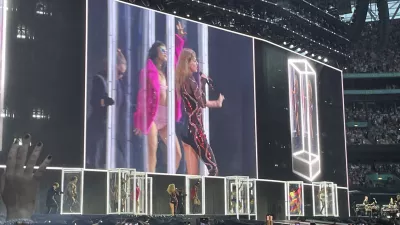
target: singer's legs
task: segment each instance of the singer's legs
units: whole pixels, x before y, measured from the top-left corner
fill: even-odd
[[[170,211],[172,215],[175,215],[175,204],[170,202],[169,204],[170,208]]]
[[[187,166],[187,174],[190,175],[199,175],[199,157],[193,148],[189,145],[185,143],[183,143],[185,154],[185,159]]]
[[[177,137],[175,136],[175,171],[177,171],[179,167],[182,156],[182,155],[179,142]],[[159,133],[162,139],[166,146],[168,146],[167,140],[168,134],[168,127],[166,126],[159,130]]]
[[[158,131],[155,123],[153,122],[152,122],[147,136],[148,144],[148,165],[147,172],[155,172],[156,168],[157,161],[157,157],[158,139]]]
[[[218,169],[216,160],[212,149],[208,142],[208,141],[204,132],[202,126],[196,126],[195,123],[191,123],[190,127],[189,140],[187,140],[191,143],[186,143],[191,146],[207,167],[209,174],[209,176],[216,176],[218,173]]]

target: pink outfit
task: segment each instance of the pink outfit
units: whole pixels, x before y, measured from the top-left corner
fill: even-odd
[[[159,130],[165,127],[168,123],[168,107],[163,105],[158,105],[158,109],[155,117],[154,122],[156,124],[157,130]]]
[[[138,94],[137,101],[137,109],[134,115],[134,121],[135,127],[141,131],[142,133],[147,134],[149,130],[151,124],[156,118],[157,112],[159,109],[159,100],[160,92],[161,88],[158,76],[159,76],[158,71],[152,60],[148,59],[147,61],[146,68],[142,69],[140,73],[140,82],[141,86],[146,80],[147,87],[140,87]],[[175,65],[176,65],[180,54],[183,48],[184,44],[184,40],[179,35],[175,35]],[[175,92],[175,117],[176,121],[179,121],[182,115],[181,110],[181,99]]]

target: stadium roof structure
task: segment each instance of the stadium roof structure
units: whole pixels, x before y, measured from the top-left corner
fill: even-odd
[[[400,0],[389,0],[388,3],[389,13],[389,17],[391,20],[396,19],[400,19]],[[378,10],[377,4],[375,3],[370,3],[366,19],[366,22],[370,22],[379,21]],[[352,4],[351,7],[352,13],[344,14],[340,16],[341,20],[348,23],[351,21],[353,14],[355,10],[355,4]]]

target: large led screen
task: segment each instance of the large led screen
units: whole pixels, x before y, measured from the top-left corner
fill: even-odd
[[[332,181],[343,187],[347,187],[346,172],[346,155],[344,131],[342,76],[341,71],[265,42],[255,41],[255,60],[257,107],[257,129],[258,140],[264,140],[258,142],[259,178],[263,178],[279,180],[302,180],[309,183],[313,181]]]
[[[244,175],[256,177],[255,115],[254,100],[253,39],[193,22],[116,1],[96,0],[88,0],[87,69],[87,94],[85,163],[87,168],[134,168],[139,171],[201,175]]]

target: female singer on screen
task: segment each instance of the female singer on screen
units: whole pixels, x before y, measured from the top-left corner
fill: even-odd
[[[163,141],[167,146],[167,141],[168,131],[167,127],[168,119],[168,109],[167,88],[168,90],[166,75],[167,49],[164,43],[157,41],[152,46],[149,51],[146,67],[140,72],[140,87],[137,99],[137,109],[134,115],[135,130],[134,131],[136,135],[147,134],[148,139],[148,165],[147,172],[155,172],[157,161],[158,133]],[[179,22],[177,28],[178,33],[175,37],[175,64],[183,48],[184,44],[183,36],[186,34],[181,24]],[[177,137],[175,137],[176,155],[175,162],[176,170],[178,169],[182,155],[179,143]],[[181,99],[176,95],[175,102],[175,117],[176,121],[179,121],[181,117]]]
[[[193,75],[198,69],[198,64],[195,52],[190,49],[183,49],[183,50],[179,57],[178,63],[176,67],[176,89],[182,98],[189,122],[188,121],[189,137],[184,142],[190,145],[206,166],[210,176],[216,176],[218,173],[218,169],[215,157],[204,132],[202,117],[203,113],[202,109],[206,107],[215,108],[221,108],[224,100],[224,96],[220,94],[218,100],[212,101],[207,101],[204,92],[204,87],[208,80],[208,79],[203,73],[201,76],[201,88],[197,83]]]

